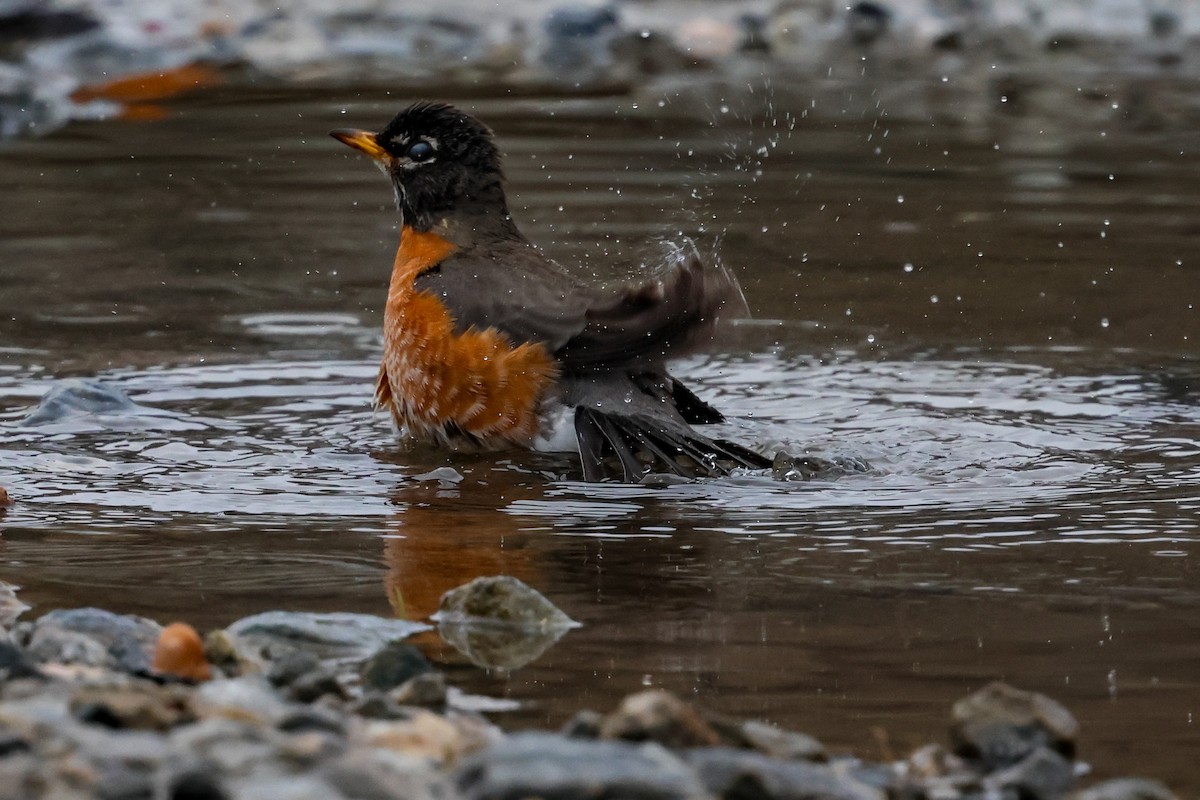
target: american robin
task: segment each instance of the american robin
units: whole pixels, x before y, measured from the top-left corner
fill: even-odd
[[[402,432],[414,439],[458,447],[489,448],[578,449],[587,481],[618,477],[633,483],[652,472],[692,477],[725,475],[734,467],[764,468],[770,460],[746,447],[697,433],[690,425],[721,422],[724,416],[667,372],[664,363],[710,335],[719,311],[736,293],[736,285],[726,271],[707,267],[696,255],[681,258],[664,274],[646,283],[605,288],[588,284],[539,252],[520,232],[507,209],[500,155],[490,130],[477,119],[447,104],[418,103],[400,112],[382,131],[336,130],[330,135],[372,157],[392,181],[401,218],[401,231],[384,314],[384,352],[375,395],[376,406],[388,409]]]

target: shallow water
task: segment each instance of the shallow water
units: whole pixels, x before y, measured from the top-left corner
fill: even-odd
[[[21,502],[0,518],[0,579],[18,583],[37,610],[89,603],[212,627],[269,607],[427,615],[442,591],[478,575],[505,571],[532,583],[583,624],[531,665],[510,675],[487,674],[432,638],[426,645],[467,688],[524,701],[510,724],[558,724],[579,706],[607,707],[641,685],[668,686],[721,711],[762,716],[869,756],[902,755],[910,745],[942,737],[949,703],[994,677],[1052,694],[1081,717],[1081,755],[1105,775],[1133,772],[1166,778],[1178,791],[1200,791],[1193,763],[1200,736],[1200,601],[1194,560],[1200,540],[1200,279],[1195,258],[1200,172],[1189,144],[1119,132],[1039,132],[1018,121],[989,133],[857,120],[833,127],[777,116],[664,109],[660,122],[626,100],[464,102],[495,125],[507,155],[514,214],[550,255],[604,273],[658,257],[654,240],[692,234],[739,272],[754,319],[734,326],[717,352],[681,361],[674,370],[732,416],[722,433],[751,444],[868,460],[874,470],[833,480],[786,484],[760,474],[665,488],[582,485],[570,458],[528,454],[457,457],[396,446],[385,419],[368,408],[380,345],[377,327],[396,229],[388,188],[376,171],[324,135],[332,126],[380,124],[402,103],[380,92],[314,93],[237,90],[184,101],[161,123],[93,123],[0,151],[0,482]],[[111,412],[25,420],[42,395],[65,379],[100,380],[138,404]],[[450,464],[464,476],[457,484],[421,475]]]

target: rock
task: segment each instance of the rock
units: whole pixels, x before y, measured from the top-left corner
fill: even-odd
[[[220,718],[262,725],[274,725],[287,713],[287,706],[276,694],[267,680],[261,676],[247,675],[239,678],[207,682],[199,686],[192,694],[192,708],[198,718]]]
[[[0,641],[0,683],[23,678],[41,678],[41,674],[34,665],[30,662],[21,649],[11,642]]]
[[[135,403],[121,390],[97,380],[70,379],[59,382],[45,394],[34,409],[20,421],[23,426],[52,426],[68,424],[73,432],[82,429],[161,429],[178,431],[203,429],[204,425],[188,420],[185,416]]]
[[[604,718],[601,713],[590,710],[581,710],[574,715],[564,724],[560,730],[561,735],[572,738],[585,739],[596,739],[600,738]]]
[[[432,671],[432,667],[419,649],[411,645],[400,642],[391,642],[365,662],[362,667],[362,684],[365,689],[387,692],[398,687],[418,675]]]
[[[997,681],[953,705],[951,736],[954,752],[958,755],[981,764],[987,772],[1019,762],[1040,747],[1046,747],[1068,758],[1073,758],[1078,727],[1076,720],[1063,706],[1042,694],[1020,690]]]
[[[16,593],[19,587],[0,580],[0,630],[7,630],[12,628],[20,615],[31,608],[17,598]],[[4,507],[7,496],[0,487],[0,509]]]
[[[447,687],[444,674],[437,672],[426,672],[412,678],[389,694],[390,699],[401,705],[432,707],[441,707],[446,705],[447,699]]]
[[[0,514],[2,514],[4,509],[14,504],[8,491],[4,487],[0,487]]]
[[[450,467],[440,467],[431,471],[413,476],[411,480],[422,482],[436,481],[445,486],[447,485],[452,486],[459,483],[464,480],[464,476],[456,470]]]
[[[469,583],[446,592],[441,599],[438,611],[432,618],[440,623],[482,624],[486,623],[531,629],[573,628],[579,626],[541,594],[518,579],[510,576],[478,577]]]
[[[332,763],[322,767],[320,773],[324,780],[347,797],[365,800],[456,800],[457,796],[445,775],[436,770],[423,759],[379,749],[359,749],[348,753]]]
[[[787,760],[828,761],[828,755],[823,745],[815,738],[803,733],[786,730],[771,724],[754,720],[738,722],[709,715],[704,718],[724,742],[733,746],[754,749],[772,758]]]
[[[1175,794],[1164,784],[1156,780],[1133,777],[1128,777],[1108,780],[1073,793],[1068,800],[1177,800]]]
[[[84,686],[73,693],[69,702],[71,713],[82,722],[117,729],[147,729],[163,731],[193,719],[188,703],[188,696],[180,687],[160,686],[144,680],[133,685],[117,687]]]
[[[277,726],[279,730],[289,733],[294,733],[312,731],[319,731],[344,736],[346,732],[345,724],[339,715],[332,711],[318,706],[309,706],[295,709],[287,713],[279,722]]]
[[[430,628],[423,624],[362,614],[344,613],[315,613],[272,611],[242,619],[227,628],[225,633],[240,662],[269,663],[281,655],[298,650],[310,653],[323,663],[335,668],[357,665],[390,643]]]
[[[477,737],[468,736],[448,718],[422,709],[413,709],[406,720],[376,720],[367,723],[364,728],[365,738],[371,745],[407,755],[427,758],[440,763],[450,763],[471,750],[476,749],[483,744]]]
[[[194,628],[184,623],[173,623],[164,628],[157,641],[152,662],[152,670],[158,673],[171,675],[193,681],[205,681],[211,678],[212,672],[205,655],[203,642]]]
[[[480,577],[443,595],[438,612],[431,618],[439,623],[439,632],[443,639],[464,654],[474,663],[485,668],[516,669],[533,661],[570,629],[578,625],[542,595],[516,578],[508,576]]]
[[[166,795],[171,800],[229,800],[231,796],[218,776],[207,770],[200,768],[192,768],[173,776],[168,780]],[[263,795],[265,796],[282,797],[287,795]]]
[[[107,415],[127,413],[136,413],[139,407],[122,392],[114,387],[97,380],[72,379],[59,382],[43,396],[36,407],[25,416],[23,423],[27,425],[39,425],[57,422],[73,416],[84,415]]]
[[[675,756],[655,743],[595,742],[568,738],[553,734],[528,732],[511,735],[492,747],[466,758],[454,773],[454,782],[461,793],[471,800],[501,800],[509,798],[540,797],[558,800],[593,800],[597,798],[621,798],[625,800],[682,800],[707,796],[705,789],[694,772]]]
[[[649,690],[626,697],[617,709],[605,719],[601,726],[600,734],[603,739],[622,739],[634,741],[654,741],[671,748],[715,746],[720,742],[720,737],[700,716],[692,707],[665,690]]]
[[[94,666],[105,666],[133,673],[145,673],[151,668],[153,650],[162,631],[162,627],[152,620],[130,615],[120,615],[94,608],[51,611],[34,622],[26,647],[26,654],[37,663],[76,663]]]
[[[768,798],[775,800],[884,800],[887,795],[881,790],[850,778],[827,765],[798,761],[783,761],[769,758],[758,753],[724,747],[690,749],[684,756],[686,762],[694,768],[707,789],[714,796],[728,798]]]
[[[154,785],[153,776],[145,771],[132,769],[124,765],[111,764],[104,767],[94,788],[95,796],[100,800],[154,800]]]
[[[288,776],[269,774],[236,782],[233,786],[232,796],[238,798],[260,798],[267,800],[340,800],[343,796],[325,781],[309,776]]]
[[[1027,800],[1054,800],[1062,797],[1073,788],[1075,781],[1074,764],[1059,753],[1046,747],[1039,747],[1024,757],[1021,761],[990,774],[983,781],[984,787],[996,792],[1006,789],[1015,790],[1017,796]]]
[[[300,650],[292,650],[272,662],[268,671],[267,676],[271,683],[278,687],[287,687],[307,675],[317,671],[321,668],[321,662],[316,656],[309,652]]]
[[[341,700],[349,699],[349,694],[334,671],[329,667],[323,665],[316,670],[304,674],[292,682],[288,689],[288,696],[295,701],[303,703],[312,703],[323,697],[328,696]]]

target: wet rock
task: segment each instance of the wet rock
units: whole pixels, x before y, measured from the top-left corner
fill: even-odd
[[[1017,797],[1029,800],[1053,800],[1064,796],[1073,788],[1075,781],[1074,763],[1059,753],[1046,747],[1039,747],[1015,764],[989,774],[983,781],[984,787],[995,791],[1014,790]]]
[[[649,690],[626,697],[617,709],[603,721],[600,731],[601,737],[607,739],[623,739],[633,741],[654,741],[668,747],[693,747],[712,746],[720,743],[720,737],[701,717],[692,707],[665,690]]]
[[[118,388],[96,380],[71,379],[59,382],[47,392],[20,424],[28,426],[50,426],[69,423],[73,430],[80,428],[127,429],[162,428],[170,430],[194,430],[204,428],[201,424],[188,420],[185,416],[135,403]]]
[[[952,712],[951,736],[954,752],[961,757],[980,763],[987,772],[1017,763],[1039,748],[1045,747],[1073,759],[1078,726],[1076,720],[1062,705],[1042,694],[1020,690],[1000,682],[995,682],[954,704]]]
[[[450,467],[440,467],[431,471],[413,476],[412,480],[425,482],[432,481],[436,481],[444,485],[448,484],[452,486],[459,483],[464,480],[464,476],[456,470]]]
[[[0,513],[3,513],[3,509],[4,509],[14,504],[9,493],[4,487],[0,487]]]
[[[443,595],[438,612],[431,617],[437,621],[442,638],[465,655],[474,663],[485,668],[516,669],[529,663],[540,655],[570,629],[579,625],[537,591],[515,578],[508,576],[478,578]]]
[[[33,623],[26,647],[26,654],[36,663],[75,663],[93,666],[105,666],[132,673],[148,672],[151,666],[153,650],[163,629],[154,621],[130,615],[119,615],[93,608],[51,611]]]
[[[439,622],[468,623],[487,623],[535,629],[569,628],[579,626],[541,594],[516,578],[510,576],[479,577],[469,583],[446,592],[441,599],[438,612],[432,618]]]
[[[174,623],[164,628],[156,644],[151,667],[156,673],[167,674],[194,681],[204,681],[211,679],[211,669],[204,654],[204,645],[198,633],[191,626],[184,623]]]
[[[1070,800],[1177,800],[1173,792],[1164,784],[1156,780],[1133,777],[1126,777],[1109,780],[1078,791],[1070,795]]]
[[[685,761],[695,769],[709,792],[717,797],[732,798],[762,798],[766,800],[810,800],[815,797],[824,800],[883,800],[887,796],[884,791],[853,779],[827,765],[771,759],[758,753],[724,747],[691,749],[684,755]]]
[[[240,662],[267,664],[276,658],[298,650],[312,654],[321,662],[332,667],[355,666],[392,642],[428,629],[427,625],[363,614],[343,613],[313,613],[274,611],[248,617],[236,622],[224,631]]]
[[[400,642],[391,642],[365,662],[362,667],[362,684],[364,688],[385,692],[398,687],[418,675],[431,671],[432,667],[419,649],[411,645]]]
[[[593,800],[597,798],[622,798],[626,800],[671,800],[702,797],[707,793],[695,773],[674,755],[655,743],[636,744],[627,742],[592,742],[543,733],[521,733],[512,735],[495,745],[464,760],[454,774],[454,782],[461,793],[472,800],[500,800],[504,798],[543,797],[558,800]]]

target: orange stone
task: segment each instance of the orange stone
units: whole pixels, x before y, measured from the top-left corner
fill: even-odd
[[[0,508],[11,505],[13,502],[5,487],[0,487]]]
[[[157,642],[152,667],[156,672],[196,681],[205,681],[211,679],[211,670],[204,653],[203,641],[194,628],[187,624],[176,622],[164,628]]]

